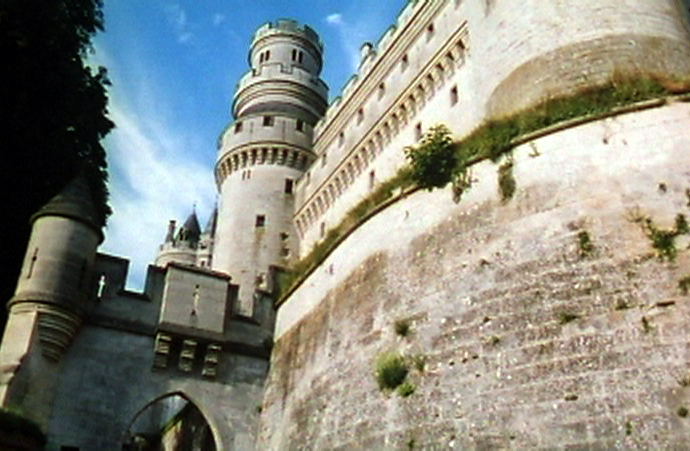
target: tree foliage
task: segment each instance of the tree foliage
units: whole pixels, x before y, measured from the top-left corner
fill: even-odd
[[[419,145],[406,147],[404,151],[412,169],[412,178],[421,188],[431,189],[445,186],[451,179],[458,163],[457,153],[449,129],[444,125],[440,124],[432,127],[424,134]]]
[[[91,49],[91,37],[103,28],[102,0],[0,0],[0,123],[0,147],[4,161],[1,165],[3,183],[11,188],[5,197],[5,212],[12,216],[4,221],[3,238],[12,245],[3,260],[2,295],[6,301],[14,289],[19,267],[29,233],[29,217],[79,172],[84,172],[89,183],[100,223],[104,225],[109,214],[105,150],[100,141],[115,125],[107,118],[107,75],[104,68],[91,69],[83,62]]]

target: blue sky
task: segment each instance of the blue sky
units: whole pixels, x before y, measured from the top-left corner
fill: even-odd
[[[106,66],[111,80],[109,112],[117,127],[106,139],[110,179],[111,203],[114,212],[109,220],[102,251],[130,259],[129,289],[141,289],[147,265],[153,261],[158,246],[164,237],[169,218],[183,221],[195,205],[201,222],[205,222],[214,205],[216,192],[212,171],[216,156],[216,139],[230,119],[229,107],[235,84],[248,69],[247,54],[253,31],[263,23],[280,18],[290,18],[309,25],[319,33],[325,46],[323,78],[329,87],[331,99],[339,94],[342,86],[355,71],[361,44],[367,41],[375,42],[395,19],[406,0],[359,0],[351,2],[328,0],[301,1],[285,0],[209,0],[197,1],[105,0],[105,31],[94,38],[93,64]]]

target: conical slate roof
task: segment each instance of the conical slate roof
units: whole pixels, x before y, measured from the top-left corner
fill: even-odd
[[[215,207],[211,215],[205,229],[204,233],[209,235],[214,237],[217,224],[218,209]]]
[[[178,235],[178,239],[184,241],[197,242],[201,234],[201,230],[197,216],[194,210],[186,220],[183,225],[180,229]]]
[[[100,236],[100,240],[103,241],[103,235],[101,227],[97,218],[98,217],[89,186],[82,172],[73,179],[56,195],[52,198],[31,217],[31,223],[44,216],[58,216],[70,218],[86,224],[95,230]]]

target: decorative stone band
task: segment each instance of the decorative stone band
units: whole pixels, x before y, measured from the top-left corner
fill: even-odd
[[[87,297],[86,293],[81,291],[76,293],[65,292],[59,293],[52,291],[28,290],[23,290],[12,297],[8,303],[8,308],[12,311],[20,311],[18,310],[13,310],[21,305],[30,305],[34,304],[45,305],[51,304],[64,311],[71,311],[78,315],[82,315],[87,301]]]
[[[38,315],[38,336],[41,348],[41,354],[48,359],[58,362],[64,355],[82,323],[81,317],[74,313],[54,305],[46,304],[24,302],[15,304],[11,308],[12,313],[21,313],[31,311],[37,311]]]
[[[252,69],[243,76],[238,83],[234,103],[240,102],[240,99],[246,96],[246,92],[253,86],[255,90],[270,91],[275,91],[282,86],[277,83],[281,83],[285,86],[298,86],[303,89],[314,91],[324,104],[324,109],[326,108],[325,101],[328,95],[328,87],[319,77],[306,70],[278,62],[276,63]],[[282,88],[287,91],[290,88]]]
[[[258,145],[243,147],[227,153],[216,163],[215,174],[216,182],[219,187],[227,177],[236,171],[245,168],[260,165],[282,165],[292,167],[300,170],[304,170],[311,165],[315,157],[313,153],[304,149],[288,147],[283,145],[279,147],[274,147],[267,144],[263,145],[259,144]]]

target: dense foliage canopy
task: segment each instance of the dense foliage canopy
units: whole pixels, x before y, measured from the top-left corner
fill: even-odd
[[[96,32],[103,29],[102,0],[0,0],[0,132],[0,145],[3,161],[0,165],[5,192],[4,201],[3,241],[10,245],[2,259],[1,289],[4,303],[12,294],[28,237],[30,216],[77,174],[83,170],[89,183],[100,223],[104,225],[109,214],[105,150],[100,141],[115,125],[107,118],[107,76],[104,68],[92,69],[85,64],[85,59],[91,49],[91,39]]]

